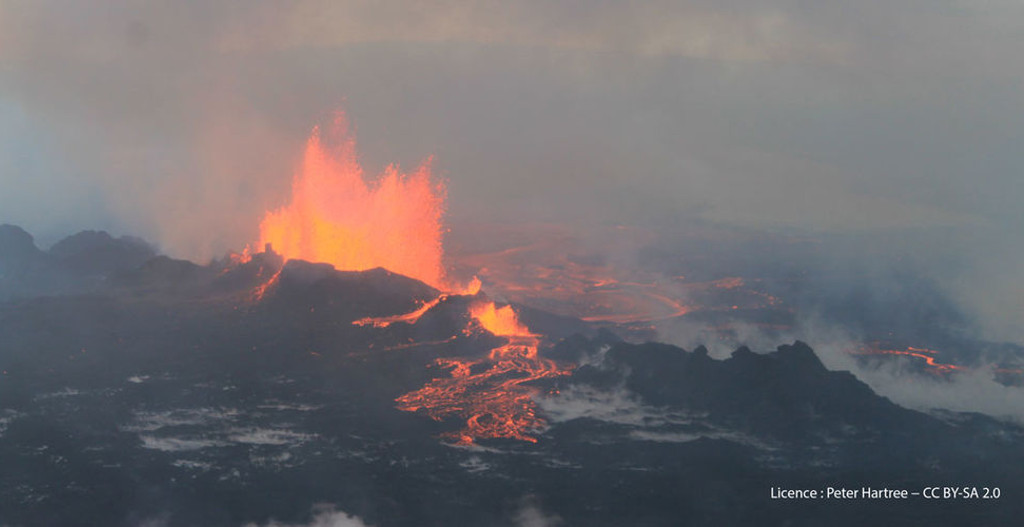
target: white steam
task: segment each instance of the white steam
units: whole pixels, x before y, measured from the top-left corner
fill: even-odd
[[[526,497],[522,501],[519,509],[514,516],[515,527],[556,527],[564,524],[562,518],[557,515],[549,514],[542,510],[535,497]]]
[[[253,523],[248,523],[243,527],[371,527],[364,523],[360,518],[335,509],[334,505],[322,504],[314,506],[313,511],[314,515],[312,519],[309,523],[301,524],[285,523],[274,520],[270,520],[268,523],[260,525]]]

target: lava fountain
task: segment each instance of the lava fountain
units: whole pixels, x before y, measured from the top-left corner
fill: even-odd
[[[396,165],[388,166],[376,180],[367,184],[357,157],[355,141],[343,114],[338,114],[329,132],[329,148],[316,127],[308,140],[301,167],[293,179],[291,203],[265,215],[260,225],[259,246],[270,246],[284,258],[329,263],[339,270],[359,271],[379,267],[423,281],[442,292],[438,297],[405,314],[357,320],[352,324],[382,329],[396,323],[412,324],[451,294],[476,295],[481,283],[475,278],[466,286],[457,286],[448,281],[442,262],[442,217],[446,192],[443,184],[432,180],[429,160],[412,173],[401,173]],[[538,389],[523,383],[566,373],[552,361],[538,357],[540,338],[523,325],[510,305],[499,308],[491,301],[471,304],[469,333],[486,331],[505,339],[507,343],[493,349],[487,357],[478,359],[438,359],[440,366],[452,369],[449,377],[436,379],[418,390],[397,398],[398,409],[409,411],[423,410],[434,419],[456,416],[466,419],[466,429],[449,435],[464,445],[480,438],[507,438],[536,441],[530,434],[543,426],[532,399]],[[257,300],[276,279],[277,274],[255,292]]]
[[[329,132],[330,147],[324,145],[319,128],[314,129],[307,143],[301,167],[293,179],[291,202],[278,210],[266,213],[260,225],[259,248],[269,244],[285,258],[330,263],[340,270],[359,271],[379,267],[420,280],[438,289],[447,289],[442,257],[442,219],[446,190],[443,183],[432,181],[429,159],[411,173],[402,173],[396,165],[388,166],[374,182],[367,183],[357,157],[355,141],[344,114],[338,113]]]

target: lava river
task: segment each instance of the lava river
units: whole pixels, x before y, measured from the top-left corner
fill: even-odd
[[[436,379],[420,389],[399,397],[397,401],[399,410],[425,413],[435,420],[458,418],[465,420],[465,427],[458,431],[446,434],[447,438],[461,444],[471,444],[480,439],[503,438],[535,442],[534,433],[544,427],[544,420],[538,416],[533,397],[539,394],[539,388],[528,384],[533,381],[569,374],[568,369],[538,355],[539,337],[522,324],[511,306],[498,307],[492,302],[480,302],[472,305],[470,312],[472,319],[470,331],[484,330],[507,340],[506,344],[493,348],[487,357],[479,359],[443,358],[436,361],[438,366],[449,370],[449,376]]]

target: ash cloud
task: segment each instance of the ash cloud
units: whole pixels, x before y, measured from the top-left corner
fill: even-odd
[[[52,1],[0,3],[0,221],[22,224],[45,244],[84,227],[145,236],[171,255],[203,261],[253,241],[262,211],[283,205],[307,132],[339,106],[349,111],[369,173],[393,161],[408,167],[433,154],[439,171],[449,179],[452,229],[471,222],[531,219],[581,225],[646,224],[671,233],[701,220],[778,231],[860,234],[885,254],[904,247],[888,233],[929,231],[928,243],[918,243],[921,268],[967,308],[992,337],[1024,342],[1020,260],[1024,253],[1020,188],[1021,94],[1024,10],[1010,2],[819,2],[686,1],[627,4],[437,2],[409,5],[307,0],[284,5],[270,2],[112,2],[99,6]]]

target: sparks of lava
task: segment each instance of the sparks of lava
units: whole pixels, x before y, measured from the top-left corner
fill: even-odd
[[[511,306],[498,307],[492,302],[481,302],[471,306],[470,315],[477,328],[507,339],[507,343],[492,350],[488,357],[476,360],[443,358],[436,361],[438,366],[450,369],[448,377],[435,379],[421,389],[402,396],[396,400],[401,411],[423,411],[436,421],[455,416],[466,420],[464,429],[445,435],[460,444],[469,445],[479,439],[504,438],[536,442],[532,434],[543,427],[545,423],[537,414],[533,398],[540,390],[526,383],[540,379],[557,377],[567,374],[569,370],[561,368],[553,361],[538,357],[539,337],[522,324]]]
[[[913,357],[924,360],[929,370],[934,373],[944,373],[959,370],[964,370],[963,366],[945,363],[936,362],[936,356],[939,352],[931,349],[909,346],[902,350],[881,348],[876,344],[872,344],[851,352],[853,355],[880,355],[903,356]]]
[[[284,207],[266,214],[260,225],[259,247],[269,244],[286,259],[300,259],[333,264],[337,269],[357,271],[380,267],[418,279],[439,289],[446,289],[445,273],[442,264],[442,217],[446,193],[444,184],[432,181],[429,160],[412,173],[401,173],[396,165],[388,166],[375,182],[367,183],[357,157],[355,142],[343,114],[338,113],[329,134],[334,149],[324,145],[319,128],[314,129],[307,143],[301,167],[293,179],[291,202]]]

